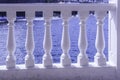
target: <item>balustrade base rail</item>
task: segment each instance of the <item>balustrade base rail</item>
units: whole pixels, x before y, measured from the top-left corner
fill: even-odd
[[[72,63],[70,68],[70,66],[68,67],[64,67],[60,65],[62,64],[53,64],[53,67],[49,68],[46,68],[42,65],[44,64],[35,64],[35,67],[33,68],[26,68],[25,65],[16,65],[16,68],[11,69],[7,69],[6,66],[0,66],[0,80],[116,80],[116,74],[115,76],[116,68],[114,66],[110,66],[107,62],[107,66],[102,67],[98,66],[95,66],[94,63],[89,63],[89,66],[84,66],[84,67],[77,65],[79,64],[74,63],[74,64]]]

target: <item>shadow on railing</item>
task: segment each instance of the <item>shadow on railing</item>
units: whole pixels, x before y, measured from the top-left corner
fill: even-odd
[[[0,0],[0,3],[108,3],[108,0],[6,0],[8,1],[4,0]]]

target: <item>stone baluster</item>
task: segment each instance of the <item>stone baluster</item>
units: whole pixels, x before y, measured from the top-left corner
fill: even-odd
[[[53,63],[51,53],[52,44],[51,31],[51,19],[49,18],[45,18],[45,32],[44,37],[43,46],[45,53],[43,57],[43,63],[44,67],[52,67],[52,61]]]
[[[25,64],[26,68],[29,68],[34,67],[34,57],[33,53],[35,45],[34,43],[34,39],[33,26],[33,19],[35,18],[30,15],[32,13],[27,13],[26,16],[27,22],[26,26],[27,24],[27,28],[26,39],[25,46],[27,54],[25,57]]]
[[[80,29],[78,43],[78,47],[80,51],[80,52],[77,58],[77,61],[80,66],[87,66],[88,64],[88,56],[86,54],[86,50],[88,45],[86,31],[86,20],[88,16],[88,12],[79,12],[80,14]]]
[[[69,32],[69,28],[68,24],[69,26],[68,21],[70,19],[66,18],[63,18],[63,29],[62,34],[61,47],[63,52],[61,56],[61,62],[62,66],[66,67],[64,66],[70,66],[71,65],[71,61],[69,53],[70,45],[70,41]]]
[[[102,66],[106,65],[106,58],[103,52],[105,47],[104,33],[103,26],[103,22],[106,12],[102,11],[98,12],[100,11],[96,11],[97,23],[97,29],[96,40],[95,44],[97,51],[96,55],[94,57],[95,62],[98,66]]]
[[[16,20],[12,18],[8,18],[8,31],[7,44],[8,55],[6,59],[6,67],[9,68],[15,68],[15,63],[16,63],[14,54],[16,46],[15,41],[14,27],[14,20]]]

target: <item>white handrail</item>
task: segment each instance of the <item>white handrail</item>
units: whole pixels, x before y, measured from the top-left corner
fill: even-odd
[[[73,11],[84,10],[91,11],[92,10],[93,11],[98,10],[102,10],[106,11],[113,10],[117,7],[116,6],[114,3],[108,3],[110,4],[105,3],[101,3],[95,4],[96,3],[86,4],[88,3],[83,4],[79,4],[75,3],[71,4],[67,4],[61,3],[63,4],[49,3],[34,3],[28,4],[30,3],[26,4],[21,4],[23,3],[19,4],[0,4],[0,11],[11,11],[12,9],[13,13],[15,11],[32,11],[33,12],[37,10],[40,11],[38,10],[43,11],[50,11],[48,10],[55,11],[59,11],[68,10],[72,11],[73,9]]]

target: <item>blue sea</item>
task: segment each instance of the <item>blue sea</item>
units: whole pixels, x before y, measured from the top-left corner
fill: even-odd
[[[19,20],[15,22],[15,31],[16,47],[15,54],[14,52],[16,59],[16,64],[24,64],[25,62],[25,57],[27,53],[26,52],[25,48],[26,32],[27,29],[26,22],[25,20]],[[52,19],[51,22],[51,27],[52,45],[52,49],[51,54],[53,58],[53,62],[55,63],[59,63],[60,61],[60,57],[62,53],[61,45],[62,29],[62,19]],[[80,52],[78,48],[78,39],[80,26],[79,25],[80,19],[77,17],[70,17],[69,22],[69,26],[70,44],[70,48],[69,52],[71,59],[72,63],[76,63],[77,61],[77,57]],[[33,25],[34,33],[34,37],[35,45],[34,54],[33,52],[35,59],[35,63],[42,63],[42,57],[44,54],[43,46],[44,30],[45,28],[44,24],[44,20],[34,20],[34,27]],[[94,61],[94,57],[96,53],[95,43],[96,33],[97,26],[96,23],[97,22],[95,16],[93,15],[89,15],[87,21],[86,20],[87,33],[88,45],[86,53],[88,56],[90,62]],[[4,65],[6,57],[8,54],[6,47],[8,31],[8,27],[6,23],[0,23],[0,56],[0,65]],[[108,57],[108,15],[106,15],[104,21],[104,28],[105,46],[104,53],[106,57],[107,59]]]

